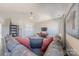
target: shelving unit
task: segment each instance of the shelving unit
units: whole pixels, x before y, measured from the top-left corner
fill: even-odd
[[[10,24],[10,29],[9,27],[10,31],[10,32],[8,33],[14,37],[18,36],[19,34],[19,26],[18,25],[14,25]]]

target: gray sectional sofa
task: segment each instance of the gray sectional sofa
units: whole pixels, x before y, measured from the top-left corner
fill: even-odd
[[[4,50],[4,55],[7,56],[37,56],[37,55],[27,48],[22,45],[18,42],[17,43],[17,39],[16,41],[15,38],[9,35],[7,35],[4,39],[5,43]],[[64,56],[64,55],[61,44],[57,41],[53,42],[53,40],[47,49],[44,55],[45,56]]]
[[[9,35],[5,37],[5,39],[6,45],[5,43],[6,47],[5,45],[4,55],[7,56],[36,56],[36,54],[35,54],[30,50],[19,43],[19,42],[15,40],[16,39]]]

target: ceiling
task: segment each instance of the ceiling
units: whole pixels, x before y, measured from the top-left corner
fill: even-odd
[[[64,3],[3,3],[5,4],[0,4],[0,16],[3,17],[9,17],[7,16],[11,17],[24,18],[25,18],[35,21],[41,21],[48,20],[60,17],[63,15],[66,9],[66,7],[67,9],[69,5],[70,5],[72,4]],[[32,15],[31,13],[32,11]]]

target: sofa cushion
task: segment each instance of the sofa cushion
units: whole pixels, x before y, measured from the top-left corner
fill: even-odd
[[[11,55],[12,56],[37,56],[37,55],[27,48],[20,44],[18,45],[12,50]]]
[[[6,38],[5,36],[6,49],[7,49],[4,54],[6,55],[13,56],[35,56],[37,55],[30,50],[22,45],[16,40],[15,39],[15,38],[11,36],[7,36]],[[8,50],[9,50],[9,51],[8,52]]]
[[[42,38],[38,38],[38,36],[36,39],[32,38],[30,38],[30,44],[31,48],[34,48],[32,49],[37,48],[41,48],[43,43],[43,39]]]
[[[48,35],[46,31],[45,32],[43,31],[39,33],[37,33],[39,36],[44,38],[48,36],[46,35]]]
[[[61,43],[58,41],[52,41],[50,45],[48,47],[44,55],[45,56],[64,56],[64,54]]]
[[[7,35],[9,36],[5,37],[6,47],[10,53],[14,47],[20,43],[16,41],[15,38],[14,39],[11,35]]]
[[[32,50],[36,55],[41,56],[42,56],[42,53],[40,49],[34,48],[36,49],[32,49]]]
[[[46,37],[48,38],[44,38],[43,43],[41,50],[43,53],[44,53],[49,45],[53,40],[53,37]]]
[[[25,46],[25,47],[30,48],[30,43],[29,38],[27,38],[23,39],[22,37],[18,37],[16,38],[18,42]]]

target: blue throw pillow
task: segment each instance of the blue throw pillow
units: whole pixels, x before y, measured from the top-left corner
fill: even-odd
[[[34,48],[32,49],[37,48],[41,48],[43,43],[43,38],[37,38],[39,37],[35,38],[30,38],[30,44],[31,48]]]

